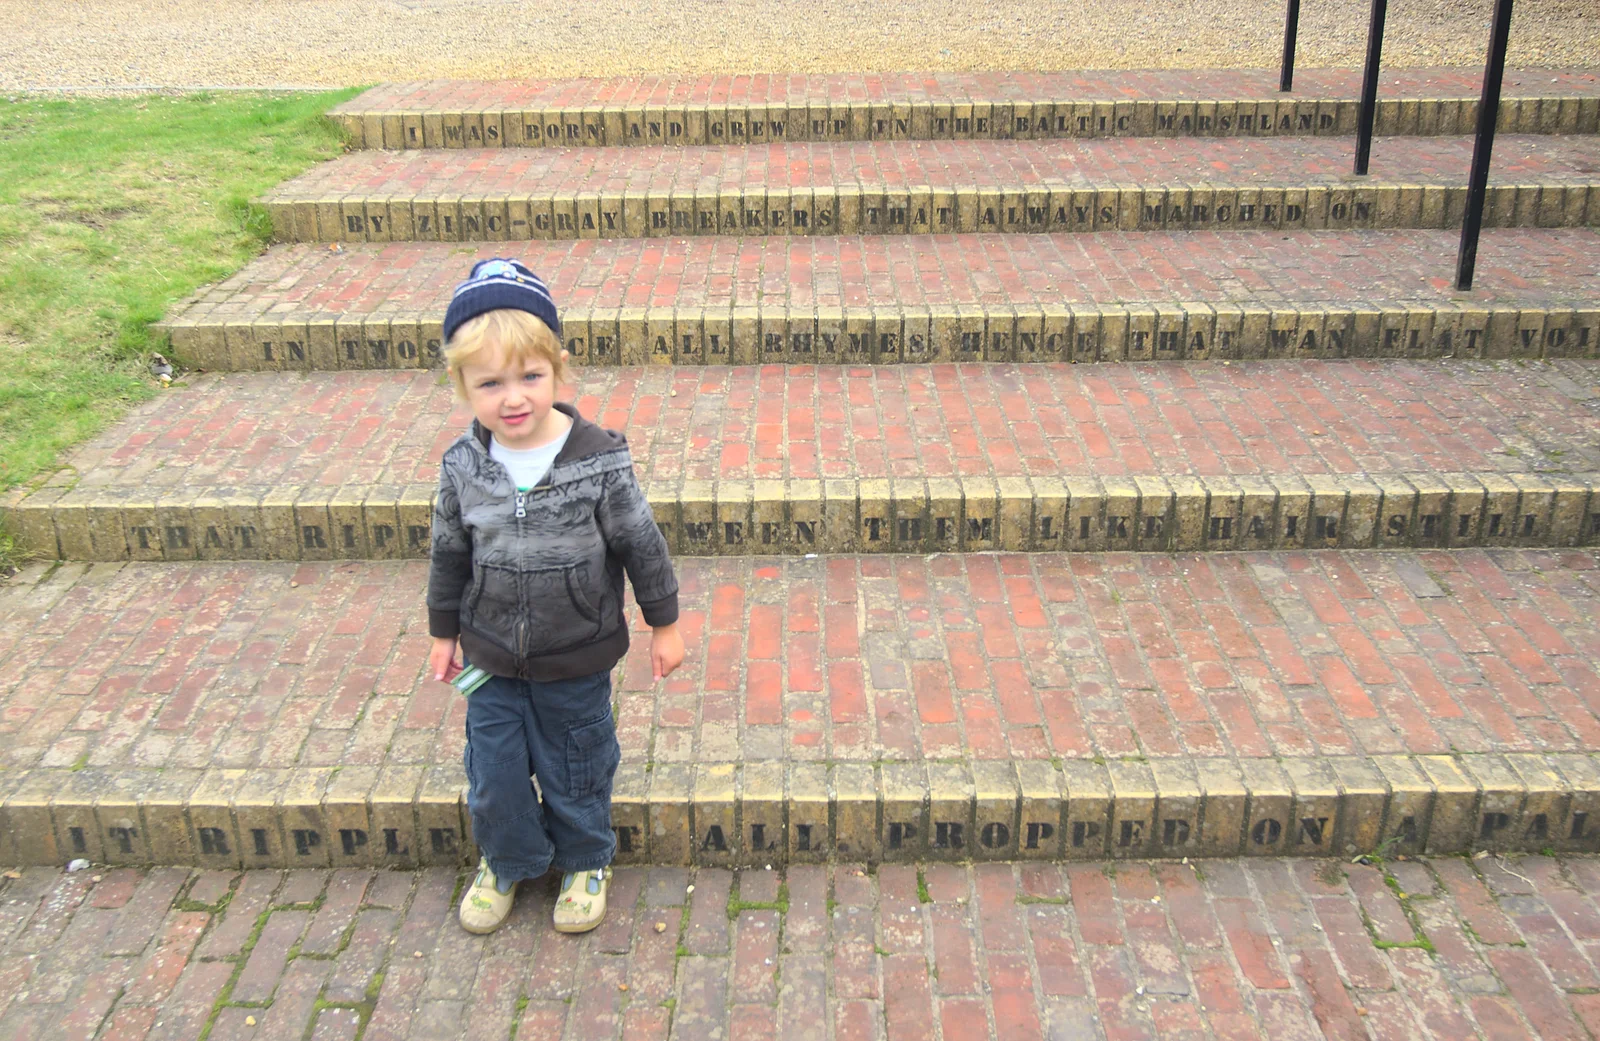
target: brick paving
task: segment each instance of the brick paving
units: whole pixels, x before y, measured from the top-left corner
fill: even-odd
[[[661,685],[651,685],[646,640],[638,639],[616,675],[619,733],[626,763],[782,762],[1307,756],[1600,751],[1600,553],[1592,549],[1365,553],[986,555],[680,559],[687,664]],[[448,687],[422,677],[428,646],[421,605],[426,562],[387,563],[81,564],[30,568],[0,591],[0,766],[92,769],[441,766],[459,784],[464,701]]]
[[[606,922],[583,937],[560,936],[548,925],[556,877],[525,884],[509,922],[493,937],[470,937],[453,922],[459,872],[109,870],[71,874],[31,867],[0,883],[0,1035],[16,1041],[50,1038],[193,1041],[203,1038],[436,1039],[920,1038],[1095,1039],[1584,1038],[1599,1030],[1600,868],[1591,857],[1395,860],[1383,865],[1269,858],[1173,863],[792,865],[785,870],[619,868]]]
[[[438,324],[452,291],[476,259],[505,255],[525,262],[546,280],[569,322],[594,310],[645,307],[725,312],[732,307],[805,309],[974,305],[1030,312],[1047,305],[1208,301],[1218,306],[1380,306],[1404,303],[1450,306],[1458,233],[1398,229],[1385,231],[1284,231],[1269,238],[1252,233],[1157,232],[1007,236],[939,235],[922,237],[710,238],[498,242],[456,246],[423,243],[345,244],[337,252],[303,242],[276,246],[234,275],[204,290],[173,312],[174,318],[195,323],[304,321],[329,318]],[[1471,305],[1488,307],[1592,306],[1600,268],[1600,233],[1589,229],[1502,229],[1483,232]]]
[[[319,166],[266,192],[267,203],[364,195],[371,198],[502,197],[539,193],[706,192],[752,192],[849,187],[902,192],[929,184],[944,190],[964,184],[992,192],[1038,192],[1050,189],[1092,189],[1139,184],[1332,185],[1352,186],[1350,141],[1316,138],[1267,138],[1235,141],[1195,138],[1163,139],[1122,138],[1099,141],[926,141],[798,142],[768,146],[708,146],[703,149],[549,149],[431,150],[427,152],[355,152]],[[1496,138],[1490,176],[1496,184],[1536,181],[1554,184],[1590,184],[1600,155],[1600,138],[1546,138],[1508,134]],[[1372,177],[1383,184],[1465,184],[1472,155],[1472,138],[1384,138],[1373,141]],[[953,213],[949,229],[940,228],[932,215],[925,230],[956,230]]]
[[[446,80],[385,83],[333,108],[331,115],[409,110],[564,109],[586,106],[665,106],[673,104],[764,104],[939,101],[943,102],[1052,99],[1162,100],[1175,98],[1214,99],[1259,96],[1294,102],[1309,97],[1358,98],[1362,73],[1359,69],[1302,68],[1296,71],[1294,92],[1280,96],[1277,71],[1264,69],[1206,69],[1103,72],[886,73],[858,75],[763,75],[500,81]],[[1477,97],[1481,89],[1481,68],[1385,68],[1380,74],[1379,97]],[[1588,96],[1600,93],[1600,81],[1594,69],[1506,69],[1503,96]]]
[[[1079,365],[796,366],[579,368],[565,395],[585,416],[627,433],[638,473],[644,481],[989,476],[1088,476],[1600,471],[1600,362],[1565,359],[1547,362],[1399,360]],[[115,487],[152,493],[209,487],[319,487],[433,484],[442,452],[470,423],[470,413],[437,373],[363,371],[292,376],[263,373],[200,376],[135,411],[66,459],[79,499]]]

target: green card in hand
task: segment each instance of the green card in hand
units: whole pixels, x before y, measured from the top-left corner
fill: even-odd
[[[450,681],[463,695],[470,695],[491,678],[491,674],[476,666],[469,666],[461,672]]]

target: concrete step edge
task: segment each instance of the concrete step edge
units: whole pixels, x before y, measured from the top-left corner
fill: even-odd
[[[576,363],[585,365],[702,364],[872,364],[966,362],[1089,362],[1404,357],[1511,358],[1600,357],[1600,296],[1555,305],[1472,304],[1450,300],[1383,303],[1356,301],[1319,304],[1206,301],[1167,303],[886,305],[795,309],[784,306],[562,308],[563,337]],[[288,312],[255,319],[176,316],[155,326],[185,365],[209,371],[311,371],[442,367],[442,312],[436,310],[348,314]]]
[[[670,238],[686,236],[764,236],[953,233],[1075,233],[1168,230],[1300,230],[1386,228],[1450,229],[1461,225],[1468,188],[1455,180],[1385,180],[1381,170],[1360,185],[1307,183],[1288,176],[1277,183],[1216,184],[1200,168],[1191,182],[1039,189],[1020,184],[1011,187],[823,185],[777,189],[715,189],[648,192],[604,189],[528,193],[440,191],[399,194],[354,190],[307,198],[263,200],[277,242],[487,241]],[[1573,227],[1600,224],[1600,180],[1489,184],[1485,201],[1484,228]]]
[[[773,143],[792,141],[949,140],[1036,140],[1066,138],[1158,137],[1354,136],[1360,105],[1354,96],[1285,97],[1265,93],[1254,96],[1133,100],[1095,97],[992,101],[977,99],[741,104],[686,103],[673,106],[621,104],[525,108],[493,103],[483,106],[399,106],[356,112],[334,111],[329,115],[349,133],[353,147],[368,149],[675,146]],[[1375,133],[1387,136],[1440,136],[1473,133],[1480,97],[1472,96],[1379,98],[1375,114]],[[1530,134],[1600,134],[1600,97],[1525,94],[1501,99],[1496,132]]]
[[[612,807],[620,863],[757,866],[841,859],[856,861],[1014,859],[1448,854],[1478,849],[1584,851],[1600,850],[1600,765],[1592,755],[1519,753],[1286,759],[998,760],[903,762],[623,763],[616,775]],[[112,864],[172,864],[224,869],[455,865],[476,861],[459,767],[350,766],[322,768],[121,770],[37,768],[0,774],[0,863],[59,864],[76,857]]]
[[[655,481],[644,486],[658,526],[677,556],[971,552],[1160,552],[1600,545],[1600,474],[1508,473],[1449,473],[1109,477],[1075,476]],[[166,493],[119,487],[76,489],[64,484],[0,499],[0,515],[24,553],[43,558],[102,561],[427,559],[434,485],[186,489]]]

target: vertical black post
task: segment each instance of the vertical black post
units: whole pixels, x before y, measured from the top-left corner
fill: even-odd
[[[1496,0],[1482,90],[1477,117],[1476,135],[1458,258],[1457,289],[1464,292],[1471,289],[1500,98],[1513,0]]]
[[[1375,116],[1376,101],[1387,0],[1373,0],[1370,13],[1368,43],[1358,127],[1358,144],[1354,173],[1360,175],[1367,175]]]
[[[1292,90],[1298,19],[1300,4],[1299,0],[1288,0],[1287,6],[1283,54],[1280,78],[1280,92],[1288,92]]]

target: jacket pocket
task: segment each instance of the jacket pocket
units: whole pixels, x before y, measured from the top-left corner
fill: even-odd
[[[576,799],[590,797],[608,788],[620,760],[620,750],[611,713],[609,708],[603,716],[576,724],[567,731],[566,754],[569,783],[569,796]]]
[[[510,653],[517,653],[517,636],[523,613],[519,595],[517,574],[513,569],[477,563],[473,580],[462,606],[462,624],[480,637]]]
[[[527,647],[518,649],[523,653],[535,655],[557,653],[594,640],[599,636],[602,626],[601,614],[590,593],[594,571],[586,560],[573,565],[533,570],[523,573],[524,603],[530,619]]]

